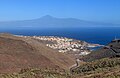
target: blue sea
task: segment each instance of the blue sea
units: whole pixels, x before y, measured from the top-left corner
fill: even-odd
[[[90,43],[103,44],[101,45],[109,44],[107,43],[112,42],[110,41],[116,38],[114,37],[119,38],[120,38],[120,27],[83,27],[79,28],[54,28],[38,29],[18,29],[14,30],[16,29],[12,30],[7,29],[5,30],[0,30],[0,32],[5,32],[18,35],[22,35],[35,36],[33,35],[40,36],[53,36],[66,37],[75,39],[80,40],[86,41]]]

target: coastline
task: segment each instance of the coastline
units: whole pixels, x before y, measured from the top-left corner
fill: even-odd
[[[30,38],[43,42],[47,47],[58,51],[58,52],[65,53],[74,53],[78,55],[86,55],[90,53],[91,53],[92,49],[97,47],[101,47],[104,45],[88,43],[85,41],[78,40],[70,38],[64,37],[50,36],[28,36],[18,35],[14,35],[14,36],[26,38]]]

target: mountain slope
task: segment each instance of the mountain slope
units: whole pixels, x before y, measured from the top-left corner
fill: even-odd
[[[48,48],[40,43],[36,41],[31,39],[21,38],[11,35],[7,34],[0,34],[0,60],[1,58],[0,65],[0,73],[14,72],[19,71],[22,69],[27,68],[46,68],[63,69],[68,69],[69,67],[70,66],[74,64],[74,61],[72,59],[65,55],[60,53],[57,53],[57,52],[53,50]]]
[[[20,73],[14,73],[0,74],[0,78],[24,78],[22,77],[27,78],[120,78],[120,58],[116,58],[108,59],[110,58],[107,58],[99,60],[93,62],[89,62],[82,64],[77,68],[72,71],[72,75],[67,72],[61,71],[63,72],[59,71],[46,69],[44,70],[38,69],[40,68],[34,69],[23,69],[20,71],[18,72]]]
[[[68,70],[71,65],[75,64],[75,63],[72,58],[71,58],[67,56],[62,53],[57,52],[54,50],[47,47],[42,43],[41,42],[30,37],[21,37],[10,34],[0,34],[0,78],[23,78],[45,78],[49,77],[53,78],[105,78],[120,77],[120,58],[108,58],[115,55],[112,51],[107,48],[104,48],[104,47],[96,51],[96,53],[94,52],[89,55],[84,57],[83,60],[88,62],[81,63],[79,64],[81,65],[74,69],[70,72],[70,74],[63,69]],[[111,42],[111,43],[107,45],[110,46],[114,48],[118,51],[119,51],[120,43],[118,42]],[[17,73],[14,73],[15,72]],[[1,74],[2,73],[4,74]]]
[[[81,65],[77,68],[73,70],[73,74],[76,74],[76,76],[74,77],[79,78],[119,78],[120,76],[120,58],[106,58],[98,60],[97,60],[90,62],[84,63],[86,64]]]

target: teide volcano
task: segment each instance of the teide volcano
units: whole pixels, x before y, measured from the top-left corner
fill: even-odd
[[[65,27],[63,28],[76,27],[90,27],[99,26],[97,27],[102,26],[117,26],[117,24],[105,23],[94,22],[82,20],[74,18],[59,18],[53,17],[49,15],[48,15],[41,17],[41,18],[29,20],[18,21],[14,21],[0,22],[0,29],[6,29],[4,28],[9,27],[11,29],[22,29],[22,28],[26,29],[30,29],[43,28],[60,28]]]

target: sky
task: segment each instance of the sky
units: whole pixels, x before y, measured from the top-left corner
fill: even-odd
[[[0,21],[4,21],[21,20],[34,19],[39,18],[45,15],[50,15],[55,17],[66,18],[77,18],[82,20],[95,21],[102,22],[119,23],[120,25],[120,0],[0,0]]]

